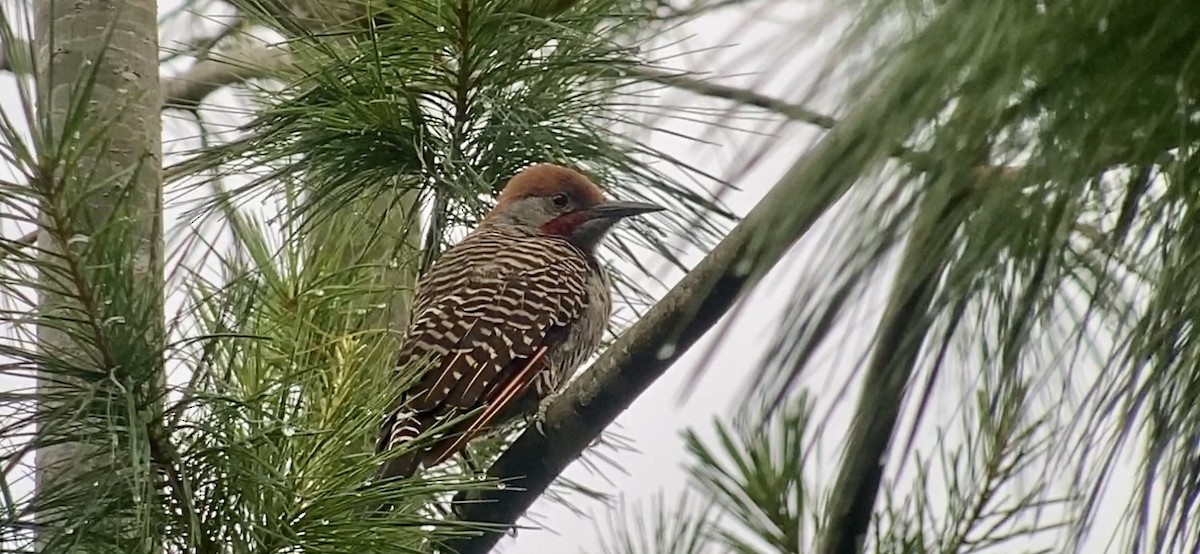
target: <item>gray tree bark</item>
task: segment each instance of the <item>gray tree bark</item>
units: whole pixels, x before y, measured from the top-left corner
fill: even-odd
[[[41,507],[45,491],[122,455],[93,441],[55,443],[56,438],[74,436],[103,436],[102,419],[73,421],[69,433],[61,419],[45,414],[75,408],[85,412],[90,376],[82,374],[77,383],[64,377],[62,366],[85,367],[107,375],[118,387],[127,382],[148,382],[161,387],[163,341],[161,183],[161,127],[159,111],[163,99],[158,70],[157,9],[155,0],[38,0],[33,2],[40,118],[42,139],[38,142],[47,163],[32,186],[42,201],[38,239],[41,289],[37,337],[39,351],[56,366],[39,365],[38,392],[42,401],[39,437],[50,444],[39,444],[35,455],[39,549],[45,548],[56,509]],[[125,346],[129,335],[106,335],[105,327],[127,322],[137,338],[132,342],[140,353],[157,353],[135,367],[103,346],[115,336],[121,336]],[[114,434],[134,428],[131,422],[107,429]]]

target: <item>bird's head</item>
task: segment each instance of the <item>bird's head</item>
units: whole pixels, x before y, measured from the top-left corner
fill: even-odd
[[[523,170],[510,179],[502,191],[496,205],[487,217],[487,221],[533,228],[543,234],[564,237],[585,251],[592,251],[615,224],[623,218],[663,210],[661,206],[645,203],[607,200],[598,187],[582,174],[569,168],[551,164],[538,164]]]

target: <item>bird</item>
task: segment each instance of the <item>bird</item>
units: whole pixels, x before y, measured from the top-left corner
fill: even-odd
[[[607,200],[599,187],[579,171],[553,163],[539,163],[517,172],[503,187],[493,208],[465,238],[445,252],[420,279],[394,370],[399,380],[407,382],[385,412],[376,449],[381,456],[402,445],[407,447],[395,456],[385,456],[378,475],[382,480],[411,478],[419,469],[436,466],[464,449],[471,440],[520,417],[540,419],[545,407],[579,366],[597,350],[612,311],[611,282],[596,256],[597,248],[619,220],[665,209],[652,203]]]

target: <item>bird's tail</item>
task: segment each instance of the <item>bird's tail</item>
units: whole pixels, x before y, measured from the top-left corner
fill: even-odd
[[[418,413],[398,408],[392,412],[382,427],[376,451],[378,455],[399,448],[404,448],[430,427],[433,422],[433,418],[421,417]],[[419,468],[424,457],[423,449],[413,448],[388,460],[382,465],[377,473],[378,479],[406,479],[414,475]]]

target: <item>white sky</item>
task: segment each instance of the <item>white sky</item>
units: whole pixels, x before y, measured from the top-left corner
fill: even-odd
[[[682,430],[696,424],[706,437],[711,417],[737,414],[737,394],[774,329],[773,323],[790,291],[780,288],[790,283],[776,272],[751,298],[743,314],[707,362],[707,370],[686,401],[680,401],[680,389],[689,382],[701,357],[709,352],[707,339],[692,349],[618,420],[620,434],[632,439],[639,452],[621,453],[617,459],[626,472],[595,476],[576,463],[566,475],[602,491],[621,494],[628,503],[646,503],[656,494],[665,493],[669,503],[684,489]],[[819,33],[813,28],[795,31],[813,19],[804,2],[784,3],[752,18],[747,11],[722,11],[672,31],[660,43],[678,43],[673,50],[699,52],[671,59],[672,66],[738,77],[724,78],[723,83],[750,87],[772,96],[802,102],[810,108],[828,112],[835,103],[806,97],[806,92],[818,84],[825,90],[837,90],[826,83],[815,83],[837,30],[832,24]],[[714,144],[702,145],[661,132],[649,137],[651,143],[686,162],[721,176],[734,176],[751,144],[772,143],[772,150],[754,170],[739,177],[736,184],[742,189],[726,197],[731,208],[744,215],[820,132],[805,124],[793,124],[774,138],[754,137],[746,133],[714,129],[695,123],[672,121],[668,127],[683,136],[701,136]],[[581,500],[585,518],[543,500],[531,510],[553,530],[522,530],[517,540],[504,539],[502,550],[510,554],[598,552],[598,535],[611,515],[608,509],[593,501]],[[846,353],[860,351],[868,338],[865,324],[860,328],[843,327],[844,340],[822,354],[826,362],[806,379],[821,400],[821,407],[828,408],[833,393],[855,357]],[[782,273],[814,270],[805,263],[827,229],[818,229],[785,262]],[[822,436],[823,458],[831,461],[849,418],[838,412]],[[681,92],[669,92],[659,100],[665,104],[719,107],[727,105]],[[196,129],[168,114],[163,122],[166,141],[193,135]],[[11,77],[0,75],[0,108],[16,114]],[[951,399],[941,399],[930,412],[933,416],[949,414],[955,408]],[[175,8],[175,1],[159,2],[162,13]],[[1101,519],[1110,520],[1125,506],[1117,506]],[[232,97],[225,91],[211,99],[219,103]],[[775,129],[773,125],[753,124],[760,132]],[[834,464],[828,462],[820,473],[828,476]],[[863,320],[870,322],[871,310],[865,309]],[[694,253],[687,262],[694,263],[700,256]],[[750,127],[752,123],[734,123],[740,127]]]

